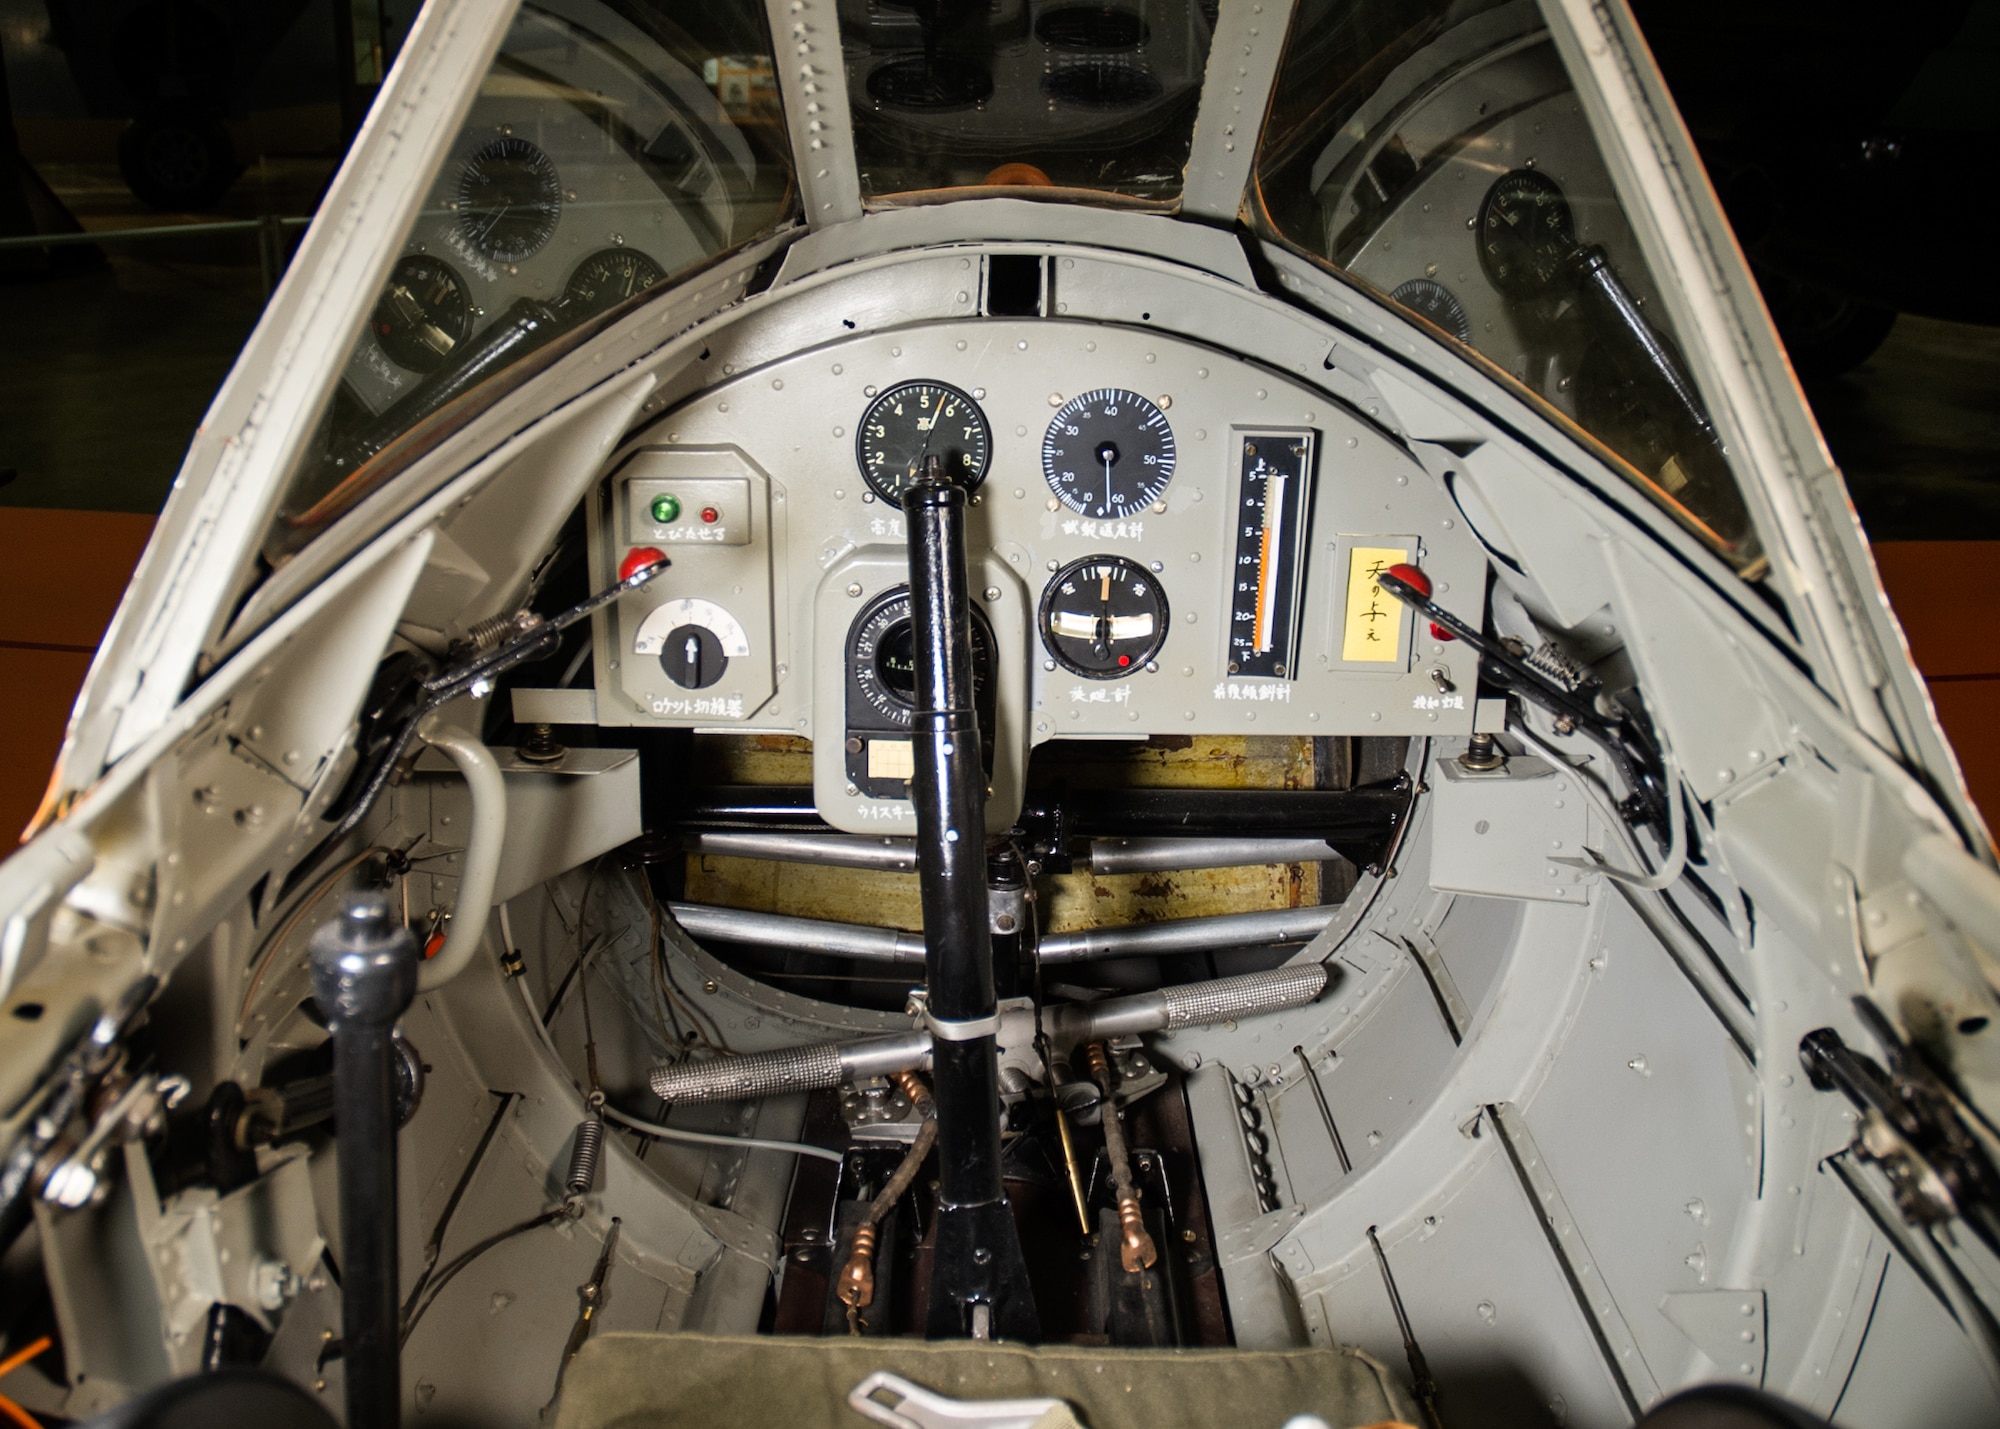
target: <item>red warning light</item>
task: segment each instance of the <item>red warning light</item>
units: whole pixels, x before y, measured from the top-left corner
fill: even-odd
[[[715,524],[720,518],[720,513],[718,509],[712,506],[704,506],[700,513],[700,519],[707,524]]]
[[[1131,665],[1131,656],[1122,654],[1117,657],[1117,662],[1120,667],[1125,667]]]

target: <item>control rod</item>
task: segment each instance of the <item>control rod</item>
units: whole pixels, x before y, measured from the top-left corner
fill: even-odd
[[[1000,1177],[1000,1107],[996,1045],[998,1014],[987,900],[984,779],[973,686],[965,546],[966,492],[941,480],[937,460],[902,495],[908,540],[915,675],[912,794],[915,808],[939,1155],[939,1196],[927,1333],[932,1337],[1038,1339],[1039,1327],[1018,1234]]]

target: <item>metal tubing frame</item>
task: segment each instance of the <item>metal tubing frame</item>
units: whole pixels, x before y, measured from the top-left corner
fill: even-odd
[[[1090,838],[1083,864],[1098,875],[1320,862],[1341,857],[1322,838],[1166,837]],[[846,834],[751,830],[703,830],[684,835],[679,846],[688,853],[906,873],[917,870],[914,840]]]
[[[1340,910],[1338,904],[1220,915],[1040,936],[1037,953],[1044,964],[1211,951],[1227,947],[1246,947],[1310,941],[1329,926]],[[926,960],[926,945],[921,935],[894,929],[679,902],[665,905],[682,929],[694,937],[729,943],[765,943],[870,962],[915,963]]]

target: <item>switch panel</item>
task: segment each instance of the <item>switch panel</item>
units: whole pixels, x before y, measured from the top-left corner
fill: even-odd
[[[591,543],[597,583],[607,583],[629,551],[645,546],[665,550],[671,564],[665,573],[596,616],[598,713],[600,724],[663,723],[726,728],[747,723],[773,699],[774,673],[769,477],[737,448],[665,448],[637,450],[608,480],[603,501],[593,505]]]

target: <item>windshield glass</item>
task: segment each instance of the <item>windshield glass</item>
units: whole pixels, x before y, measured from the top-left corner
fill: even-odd
[[[1001,188],[1014,196],[1035,196],[1034,190],[1081,190],[1165,207],[1179,198],[1216,11],[1216,0],[1126,0],[1122,3],[1033,3],[1029,0],[840,0],[839,10],[863,200],[911,202]]]
[[[1532,0],[1303,0],[1296,16],[1260,151],[1256,187],[1259,224],[1286,243],[1355,276],[1456,342],[1465,343],[1614,454],[1620,471],[1741,570],[1758,561],[1757,541],[1747,511],[1571,84]]]
[[[415,429],[476,391],[486,395],[537,366],[523,359],[564,349],[551,341],[596,325],[658,284],[777,227],[791,211],[793,184],[763,7],[757,0],[710,0],[697,6],[666,0],[529,0],[521,6],[349,358],[307,459],[288,490],[264,553],[275,564],[376,488],[420,445]]]

